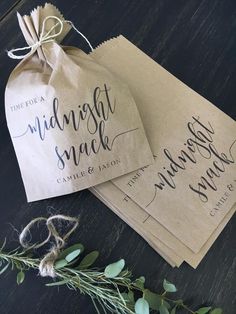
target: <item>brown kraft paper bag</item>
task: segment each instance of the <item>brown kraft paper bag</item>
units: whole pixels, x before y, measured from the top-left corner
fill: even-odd
[[[89,190],[97,196],[99,195],[99,199],[109,207],[122,219],[127,223],[148,242],[151,240],[155,245],[151,245],[156,251],[156,252],[160,254],[160,242],[162,246],[162,257],[166,259],[167,262],[172,261],[171,265],[173,266],[173,261],[175,266],[180,265],[180,258],[185,261],[194,268],[198,266],[212,245],[224,228],[236,210],[236,205],[234,205],[219,225],[214,231],[210,237],[198,253],[194,253],[171,233],[162,225],[139,206],[129,197],[118,188],[110,181],[91,188]],[[165,258],[163,255],[164,252]]]
[[[192,90],[152,60],[121,35],[101,45],[91,54],[98,62],[106,67],[128,84],[136,101],[155,159],[155,164],[111,181],[136,203],[174,236],[193,252],[198,253],[202,251],[193,262],[189,253],[185,253],[191,263],[195,268],[217,235],[214,230],[221,230],[235,211],[236,189],[235,173],[236,167],[235,159],[236,149],[236,123],[230,118],[198,94]],[[107,187],[107,196],[110,191]]]
[[[135,102],[127,86],[113,74],[80,49],[73,47],[63,47],[59,44],[71,28],[58,11],[51,3],[33,10],[30,16],[18,16],[19,24],[26,41],[31,50],[11,73],[6,87],[5,98],[5,108],[8,127],[16,153],[27,196],[28,202],[75,192],[120,176],[153,162],[153,158]]]

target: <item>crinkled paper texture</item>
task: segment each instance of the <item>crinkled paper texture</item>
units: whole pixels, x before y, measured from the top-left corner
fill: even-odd
[[[96,62],[93,58],[77,48],[60,46],[60,42],[70,29],[66,24],[56,41],[45,43],[34,53],[29,54],[12,72],[6,87],[5,98],[5,106],[7,122],[20,168],[27,196],[28,202],[66,194],[87,188],[128,173],[153,162],[153,158],[136,105],[127,85],[118,78],[109,70]],[[42,26],[42,22],[46,16],[53,15],[63,20],[62,16],[54,6],[47,4],[43,7],[39,7],[31,12],[31,16],[18,16],[20,26],[27,43],[31,45],[38,40]],[[50,18],[46,23],[45,33],[49,31],[56,21]]]

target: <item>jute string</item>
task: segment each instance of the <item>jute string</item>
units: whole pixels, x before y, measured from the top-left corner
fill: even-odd
[[[19,236],[19,241],[22,247],[26,249],[34,248],[35,249],[39,248],[43,246],[49,242],[52,237],[54,239],[55,243],[47,254],[43,258],[40,262],[39,268],[39,272],[42,277],[50,276],[51,277],[56,277],[54,266],[54,264],[61,250],[64,246],[68,238],[75,230],[78,226],[79,222],[78,218],[58,214],[48,218],[43,217],[39,217],[32,220],[26,225]],[[30,229],[37,223],[41,222],[44,221],[48,231],[48,234],[46,239],[38,243],[33,244],[27,241],[27,237],[30,233]],[[74,224],[70,229],[65,235],[61,236],[57,231],[54,224],[55,220],[63,222],[69,222]]]
[[[34,44],[19,48],[12,49],[9,51],[7,51],[8,56],[13,59],[23,59],[28,56],[32,54],[41,46],[46,43],[52,42],[62,33],[63,29],[65,23],[70,24],[73,29],[86,41],[92,52],[93,48],[91,44],[84,34],[79,31],[71,21],[67,20],[62,21],[61,19],[55,16],[47,16],[43,21],[42,25],[42,29],[39,38],[39,40],[34,43]],[[57,21],[57,23],[53,26],[51,28],[45,35],[44,33],[45,31],[45,27],[46,23],[49,19],[53,19]],[[28,53],[19,55],[15,54],[15,53],[20,51],[24,51],[26,50],[30,50]],[[54,34],[52,33],[57,26],[60,26],[59,31]]]

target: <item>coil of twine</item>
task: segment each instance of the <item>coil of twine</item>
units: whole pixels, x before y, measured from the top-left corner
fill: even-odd
[[[40,276],[44,277],[48,276],[54,278],[56,275],[54,267],[55,262],[61,250],[65,245],[68,238],[75,230],[78,226],[79,222],[79,218],[57,214],[59,215],[54,215],[48,218],[42,217],[38,217],[32,220],[26,225],[22,231],[19,236],[19,241],[22,247],[26,249],[35,249],[39,248],[50,242],[51,237],[54,241],[54,244],[46,255],[42,259],[40,262],[39,269]],[[30,233],[30,230],[36,223],[44,221],[48,232],[47,238],[39,243],[31,243],[27,241],[27,237]],[[67,233],[62,236],[58,233],[54,224],[55,220],[62,222],[68,222],[74,224]]]

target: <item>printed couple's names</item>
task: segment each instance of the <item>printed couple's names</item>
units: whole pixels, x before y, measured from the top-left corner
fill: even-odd
[[[95,88],[92,94],[92,101],[75,106],[76,109],[69,110],[69,112],[61,112],[64,110],[61,106],[58,98],[54,98],[52,102],[52,113],[49,117],[44,114],[40,116],[35,116],[33,123],[28,123],[24,132],[14,137],[17,138],[31,134],[37,136],[42,141],[46,141],[48,133],[55,129],[55,130],[63,132],[64,130],[69,128],[78,133],[83,127],[83,133],[80,138],[87,139],[89,140],[82,142],[75,146],[74,145],[64,148],[59,147],[59,145],[54,148],[57,159],[57,167],[62,171],[66,166],[67,162],[71,161],[75,166],[79,166],[82,155],[90,156],[92,154],[98,154],[100,150],[104,150],[111,151],[115,141],[118,137],[127,133],[137,130],[137,129],[126,130],[110,137],[109,134],[105,134],[105,130],[106,124],[110,118],[115,113],[116,107],[116,98],[111,99],[111,88],[108,88],[106,84],[104,84],[104,88],[98,87]],[[110,128],[112,128],[112,124],[110,124]],[[91,140],[91,134],[93,137]]]

